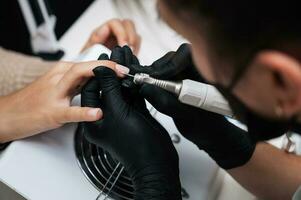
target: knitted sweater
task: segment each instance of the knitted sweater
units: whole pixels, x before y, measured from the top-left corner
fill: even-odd
[[[49,70],[54,64],[54,62],[50,62],[44,61],[39,58],[31,56],[24,55],[19,53],[7,50],[0,47],[0,96],[6,95],[20,89],[24,87],[35,80]]]

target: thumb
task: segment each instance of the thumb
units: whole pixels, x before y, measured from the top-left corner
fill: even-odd
[[[57,111],[58,121],[61,123],[77,122],[90,121],[95,121],[100,119],[103,115],[103,114],[100,108],[95,108],[83,107],[73,106],[71,107]]]
[[[120,81],[117,77],[115,72],[111,69],[106,67],[100,67],[102,66],[95,68],[93,71],[97,80],[98,80],[100,86],[100,90],[102,90],[102,93],[101,98],[103,103],[104,109],[112,112],[119,113],[126,107],[126,104],[123,98],[121,91],[121,85]]]

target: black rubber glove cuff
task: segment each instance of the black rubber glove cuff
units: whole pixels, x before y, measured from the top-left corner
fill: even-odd
[[[218,165],[224,169],[230,169],[241,166],[248,162],[251,158],[256,147],[256,143],[251,140],[249,133],[241,129],[230,123],[227,119],[222,116],[208,112],[206,118],[201,122],[199,122],[203,124],[201,130],[196,130],[195,134],[186,134],[185,137],[195,143],[201,150],[205,150],[210,156],[211,158],[215,160]],[[179,129],[187,129],[180,126],[186,126],[185,123],[176,122],[179,120],[174,119]],[[187,121],[187,126],[193,126],[194,122],[188,123]],[[202,134],[208,136],[200,138]],[[211,125],[215,123],[215,126]]]
[[[230,141],[226,141],[220,140],[218,141],[213,145],[217,147],[212,149],[209,147],[206,148],[207,153],[216,161],[219,166],[226,170],[242,166],[248,162],[251,158],[255,150],[256,144],[255,144],[250,141],[248,136],[243,133],[242,132],[242,136],[239,138],[235,137],[230,139],[232,140]],[[223,146],[223,150],[219,149],[220,150],[217,150],[218,146]]]

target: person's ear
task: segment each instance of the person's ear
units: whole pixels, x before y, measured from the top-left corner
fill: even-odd
[[[283,52],[269,50],[269,51],[260,52],[257,57],[256,62],[270,72],[272,81],[273,87],[276,93],[276,97],[275,101],[277,102],[276,109],[278,109],[282,112],[280,117],[290,117],[300,111],[301,107],[301,65],[299,61],[293,57]]]

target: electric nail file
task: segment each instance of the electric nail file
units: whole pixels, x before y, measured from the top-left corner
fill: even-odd
[[[139,73],[134,75],[126,74],[132,77],[135,84],[141,84],[145,83],[149,84],[154,85],[177,95],[180,102],[219,114],[227,116],[233,118],[233,114],[230,108],[228,103],[223,96],[219,93],[217,89],[211,85],[198,82],[192,80],[186,79],[180,82],[176,82],[161,80],[153,78],[147,74]]]

